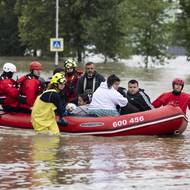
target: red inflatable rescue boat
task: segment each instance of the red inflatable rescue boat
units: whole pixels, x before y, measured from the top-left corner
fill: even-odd
[[[187,127],[188,121],[186,117],[179,107],[167,106],[147,111],[124,115],[117,116],[97,117],[82,117],[68,116],[64,117],[69,124],[67,127],[59,126],[61,132],[82,135],[112,136],[142,135],[177,135],[183,133]],[[31,115],[23,113],[8,113],[1,111],[0,114],[0,126],[7,127],[28,129],[32,129]]]

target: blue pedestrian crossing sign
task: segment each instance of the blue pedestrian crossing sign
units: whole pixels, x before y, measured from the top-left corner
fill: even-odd
[[[64,49],[64,42],[63,38],[50,38],[50,51],[53,52],[62,52]]]

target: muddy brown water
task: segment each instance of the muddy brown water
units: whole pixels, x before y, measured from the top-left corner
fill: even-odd
[[[0,189],[76,189],[81,190],[92,189],[109,189],[119,190],[124,189],[128,190],[132,189],[136,190],[141,189],[148,190],[152,189],[183,190],[190,189],[190,125],[187,129],[181,136],[173,137],[142,136],[112,137],[108,138],[89,136],[60,135],[62,137],[38,136],[31,130],[0,128]],[[167,67],[163,68],[151,69],[148,72],[141,68],[131,68],[123,67],[115,71],[122,80],[121,86],[126,86],[128,80],[134,78],[139,80],[141,87],[145,89],[150,96],[152,100],[162,92],[171,90],[171,81],[175,76],[182,77],[186,82],[185,91],[190,93],[190,78],[189,76],[190,66],[185,67],[181,71],[180,66],[172,69]],[[104,73],[106,76],[114,70],[114,66],[106,69],[106,65],[104,68],[99,68],[99,72]],[[43,73],[44,77],[48,77],[48,73]],[[189,111],[186,115],[190,116]]]

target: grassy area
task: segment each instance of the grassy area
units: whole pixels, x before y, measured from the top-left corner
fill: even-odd
[[[0,57],[0,65],[1,69],[3,65],[5,62],[10,62],[16,65],[18,71],[28,71],[29,65],[31,62],[35,60],[41,62],[43,66],[43,70],[45,71],[49,71],[54,69],[55,65],[54,66],[54,61],[53,57],[52,59],[48,58],[50,59],[44,59],[33,57]],[[59,64],[59,66],[63,67],[63,61],[60,61]]]
[[[6,62],[10,62],[16,65],[17,69],[17,71],[22,72],[28,72],[29,68],[29,64],[33,61],[36,60],[42,63],[43,69],[45,72],[53,71],[55,67],[54,62],[54,58],[49,58],[45,59],[33,57],[0,57],[0,68],[1,68],[2,68],[4,63]],[[113,73],[125,76],[130,69],[125,66],[125,65],[117,63],[111,62],[113,63],[108,63],[104,64],[104,63],[99,64],[101,63],[96,64],[96,70],[101,73],[105,74],[106,77],[112,73]],[[59,61],[59,66],[62,67],[64,66],[63,60]],[[82,68],[84,68],[84,65],[80,64],[78,66]],[[1,71],[2,69],[0,69]]]

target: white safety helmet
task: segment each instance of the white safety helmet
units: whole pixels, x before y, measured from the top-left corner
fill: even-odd
[[[16,66],[14,64],[10,63],[5,63],[3,67],[3,71],[6,72],[14,72],[12,73],[16,72]]]

